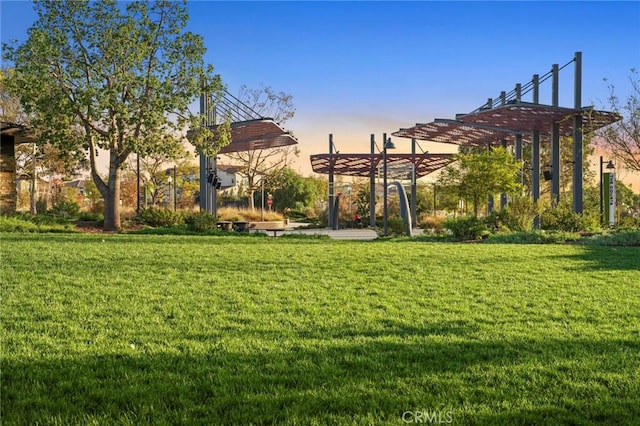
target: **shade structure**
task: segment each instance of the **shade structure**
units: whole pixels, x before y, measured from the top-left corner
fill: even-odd
[[[312,168],[315,173],[340,175],[360,177],[369,177],[372,170],[377,170],[383,163],[383,154],[357,154],[339,153],[337,154],[319,154],[311,155]],[[454,159],[454,154],[432,154],[426,153],[413,155],[409,153],[387,153],[387,162],[389,177],[392,178],[407,174],[415,167],[416,178],[423,177],[451,163]]]
[[[505,140],[513,141],[516,135],[521,135],[524,142],[528,142],[534,130],[538,130],[543,138],[548,137],[554,123],[559,125],[561,134],[572,135],[575,116],[581,116],[584,131],[594,131],[620,120],[622,118],[618,113],[596,110],[590,107],[578,109],[565,108],[539,104],[520,102],[508,104],[494,108],[481,110],[468,114],[458,115],[455,120],[448,120],[436,119],[433,123],[420,124],[392,133],[393,136],[411,138],[436,142],[468,146],[482,146],[498,144]]]
[[[285,130],[276,123],[270,118],[262,118],[231,123],[231,142],[219,150],[220,154],[282,147],[297,144],[297,140],[290,132]],[[218,126],[208,126],[215,132]]]

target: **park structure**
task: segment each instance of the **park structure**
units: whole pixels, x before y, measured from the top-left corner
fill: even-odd
[[[419,156],[414,153],[417,140],[469,147],[513,147],[515,159],[523,159],[523,143],[532,144],[531,165],[532,198],[535,203],[540,199],[540,171],[544,168],[544,176],[551,181],[551,201],[554,206],[560,198],[560,135],[573,136],[573,176],[572,203],[574,212],[581,214],[583,210],[583,135],[610,125],[623,118],[619,113],[593,109],[593,106],[582,106],[582,52],[576,52],[573,58],[564,65],[554,64],[544,75],[534,74],[531,80],[525,84],[517,83],[510,92],[502,91],[497,98],[488,98],[484,104],[469,113],[459,114],[453,119],[438,119],[393,132],[392,136],[412,139],[412,153],[387,155],[387,150],[395,145],[384,134],[381,154],[377,153],[373,135],[370,154],[342,154],[335,152],[331,134],[329,138],[329,153],[312,155],[311,161],[314,172],[329,174],[329,204],[330,212],[335,195],[332,183],[335,174],[358,176],[369,176],[371,188],[375,187],[375,172],[380,162],[383,162],[384,221],[386,235],[387,213],[386,196],[388,184],[387,179],[387,164],[400,166],[400,171],[410,171],[412,194],[411,200],[415,200],[415,179],[446,166],[452,159],[443,155],[429,154],[423,151]],[[560,71],[572,64],[574,65],[573,86],[573,107],[559,106]],[[551,104],[540,104],[540,86],[547,80],[551,80]],[[542,143],[550,143],[551,165],[540,165],[540,147]],[[375,195],[371,190],[371,226],[375,225],[374,211]],[[508,201],[507,194],[501,194],[500,207],[504,207]],[[413,201],[409,218],[415,222],[415,201]],[[493,210],[493,198],[488,199],[488,211]],[[532,97],[530,102],[524,101],[523,96],[530,93]],[[534,227],[539,229],[539,221],[535,220]]]

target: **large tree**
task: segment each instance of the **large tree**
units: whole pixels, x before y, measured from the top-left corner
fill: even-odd
[[[637,69],[632,69],[629,79],[631,87],[631,93],[626,100],[620,100],[615,91],[615,85],[609,84],[609,107],[612,111],[621,114],[623,119],[603,129],[600,133],[603,145],[612,156],[623,164],[629,170],[640,174],[640,82]]]
[[[250,208],[254,209],[254,194],[262,185],[261,179],[271,180],[277,173],[291,164],[292,158],[299,155],[299,149],[295,146],[287,146],[274,148],[244,151],[225,154],[234,163],[243,167],[237,173],[246,180],[246,190]],[[239,92],[238,98],[262,117],[272,118],[277,123],[281,125],[295,115],[295,109],[292,102],[292,96],[283,92],[276,92],[269,86],[262,86],[256,89],[251,89],[243,85]]]
[[[20,45],[2,45],[7,59],[13,62],[16,71],[10,80],[10,86],[28,113],[35,112],[33,126],[41,131],[45,139],[63,152],[88,151],[92,177],[105,202],[104,230],[118,230],[121,226],[119,209],[121,168],[131,153],[146,155],[166,152],[180,142],[187,127],[199,127],[199,118],[192,114],[189,107],[202,90],[215,94],[221,87],[220,77],[213,74],[213,68],[203,63],[205,48],[201,37],[184,30],[188,20],[186,3],[168,1],[119,3],[113,0],[81,1],[42,0],[34,2],[38,18],[30,29],[27,41]],[[191,139],[197,147],[212,154],[211,134],[204,128]],[[98,174],[98,150],[107,150],[108,172],[104,179]],[[228,126],[223,126],[217,135],[212,148],[228,143]]]

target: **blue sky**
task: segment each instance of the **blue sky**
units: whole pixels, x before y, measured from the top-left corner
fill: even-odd
[[[630,93],[630,68],[640,68],[640,2],[555,2],[484,2],[233,2],[191,1],[189,30],[202,35],[208,48],[206,61],[213,64],[231,93],[236,93],[242,84],[255,88],[263,84],[292,95],[297,115],[284,125],[298,137],[302,153],[296,168],[304,174],[310,173],[309,154],[328,152],[328,133],[333,133],[337,148],[342,152],[367,152],[372,132],[380,142],[382,134],[438,118],[453,118],[456,113],[469,112],[504,90],[511,91],[517,83],[527,83],[535,73],[545,74],[555,62],[563,66],[580,50],[583,55],[583,105],[604,106],[608,92],[606,78],[615,85],[620,96]],[[26,38],[26,30],[35,19],[29,2],[1,1],[1,40]],[[573,107],[573,69],[571,65],[560,72],[560,106]],[[432,152],[452,152],[456,147],[422,143],[423,148]],[[541,87],[541,102],[550,103],[551,87],[549,81]],[[409,148],[409,140],[398,139],[396,146]]]

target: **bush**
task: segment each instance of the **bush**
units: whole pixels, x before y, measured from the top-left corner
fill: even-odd
[[[492,244],[552,244],[563,243],[569,241],[578,241],[581,239],[581,235],[576,233],[558,232],[531,231],[529,232],[523,232],[507,233],[491,235],[486,241],[486,243]]]
[[[53,204],[51,211],[53,214],[65,217],[70,217],[78,215],[80,208],[75,201],[61,199],[63,200],[57,201]]]
[[[459,240],[476,240],[488,236],[490,233],[483,220],[473,216],[468,217],[463,217],[455,219],[449,219],[444,223],[444,227],[450,230],[455,238]]]
[[[186,224],[188,229],[198,232],[216,230],[217,228],[217,223],[216,219],[213,215],[203,211],[204,212],[192,212],[185,215],[184,220]]]
[[[598,215],[591,214],[589,211],[582,214],[575,213],[570,203],[562,201],[557,206],[549,208],[542,212],[541,217],[541,227],[546,230],[553,230],[569,232],[574,232],[593,231],[599,228],[599,219]]]
[[[147,225],[155,227],[162,226],[179,226],[184,225],[184,215],[180,212],[174,212],[170,210],[162,208],[148,208],[140,211],[140,213],[136,216],[139,221]]]
[[[45,217],[45,219],[39,218],[39,216],[23,215],[17,215],[15,216],[0,216],[0,232],[31,232],[35,233],[52,232],[75,232],[74,225],[66,221],[61,222]]]
[[[420,228],[425,229],[431,230],[437,233],[441,232],[444,228],[444,223],[446,219],[444,216],[422,215],[418,219],[418,224]]]
[[[603,246],[640,246],[640,230],[620,230],[616,232],[591,237],[586,240],[584,244]]]

